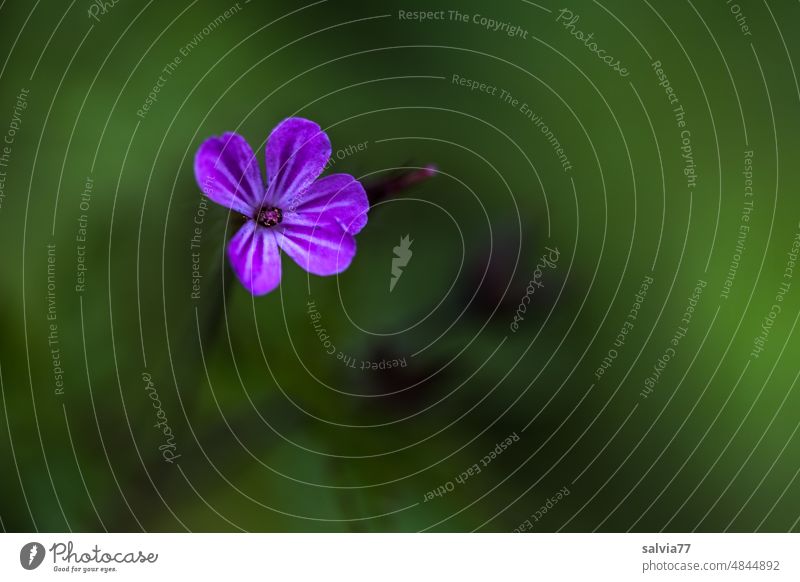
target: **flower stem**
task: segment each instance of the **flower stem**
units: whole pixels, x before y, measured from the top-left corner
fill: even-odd
[[[437,165],[429,164],[425,166],[408,170],[404,170],[370,184],[365,184],[365,189],[371,206],[374,206],[418,184],[426,181],[434,176],[438,173]]]

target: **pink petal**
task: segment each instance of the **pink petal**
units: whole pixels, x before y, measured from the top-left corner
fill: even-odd
[[[262,295],[268,293],[277,287],[281,279],[281,263],[275,233],[272,229],[260,226],[253,220],[246,222],[230,241],[228,247],[228,253],[230,262],[235,274],[246,289],[254,295]]]
[[[292,225],[283,227],[277,237],[278,244],[297,264],[310,273],[323,276],[341,273],[349,266],[355,254],[356,248],[354,237],[345,231],[338,224],[327,224],[314,227],[310,226]]]
[[[234,133],[227,133],[220,137],[211,137],[200,146],[195,157],[195,176],[198,184],[208,198],[217,203],[247,216],[252,216],[254,209],[260,208],[264,195],[264,187],[256,159],[250,146],[242,136]]]
[[[303,194],[292,199],[284,214],[284,225],[322,226],[328,224],[336,224],[351,234],[356,234],[366,225],[369,206],[367,195],[362,185],[350,175],[342,174],[335,174],[316,181]]]
[[[316,123],[300,118],[289,118],[280,123],[272,132],[268,138],[266,152],[266,163],[268,183],[268,199],[270,204],[282,208],[288,206],[291,197],[296,193],[300,193],[313,183],[322,172],[331,155],[331,146],[329,138]]]

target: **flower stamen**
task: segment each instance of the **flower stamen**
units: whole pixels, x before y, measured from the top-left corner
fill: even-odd
[[[271,227],[281,223],[283,218],[283,213],[281,209],[276,207],[266,206],[259,210],[254,218],[258,224],[267,227]]]

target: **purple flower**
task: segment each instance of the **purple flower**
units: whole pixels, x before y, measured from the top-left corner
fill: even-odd
[[[344,174],[334,174],[318,180],[331,156],[330,140],[317,124],[303,118],[289,118],[280,123],[269,136],[266,147],[266,168],[267,182],[265,187],[253,150],[242,136],[232,133],[210,138],[201,145],[195,157],[195,177],[208,199],[245,216],[246,222],[228,243],[228,252],[231,266],[242,284],[254,295],[266,294],[277,287],[281,278],[280,248],[309,273],[323,276],[341,273],[350,265],[356,250],[354,237],[366,224],[369,204],[364,188],[354,177]]]

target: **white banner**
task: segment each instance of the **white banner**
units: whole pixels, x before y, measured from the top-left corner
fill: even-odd
[[[723,580],[758,581],[800,580],[800,536],[791,534],[503,534],[55,534],[0,534],[0,581],[67,579],[78,580],[178,580],[188,575],[203,580],[221,578],[225,580],[370,581],[424,582],[430,580],[541,580],[546,582],[564,580]]]

